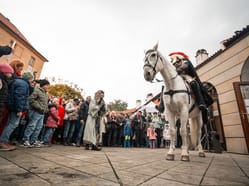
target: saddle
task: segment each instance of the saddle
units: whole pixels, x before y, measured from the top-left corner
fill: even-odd
[[[203,85],[202,83],[199,83],[201,92],[205,103],[207,107],[211,106],[213,104],[213,100],[211,96],[209,94],[207,90]],[[164,94],[167,94],[172,95],[177,92],[170,92],[164,93],[164,87],[163,85],[161,91],[161,92],[159,100],[159,104],[154,107],[161,113],[163,113],[165,110],[164,104],[163,97]],[[192,90],[190,85],[189,81],[186,80],[185,77],[182,76],[183,79],[185,83],[188,90],[187,91],[190,95],[192,97],[195,99],[195,95]],[[203,113],[204,124],[205,123],[207,122],[207,113]],[[191,108],[190,111],[191,113],[191,110],[194,108]]]
[[[204,88],[203,83],[195,79],[198,84],[199,84],[200,90],[201,93],[205,103],[207,107],[207,108],[213,104],[213,100],[212,98],[205,87]],[[188,85],[191,97],[193,97],[195,99],[196,99],[195,96],[196,97],[190,85],[190,82],[188,78],[187,80],[185,76],[182,76],[183,79],[187,87],[187,85]]]

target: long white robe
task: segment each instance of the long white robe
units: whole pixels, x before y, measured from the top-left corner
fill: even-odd
[[[84,143],[89,144],[97,145],[97,136],[95,127],[96,123],[96,119],[98,115],[98,111],[99,111],[101,106],[100,104],[96,104],[96,101],[94,100],[93,99],[90,103],[88,113],[88,115],[84,132],[83,141]],[[99,143],[103,142],[102,141],[102,133],[106,132],[102,130],[106,129],[103,127],[104,123],[103,121],[103,117],[101,117],[100,120],[100,136]]]

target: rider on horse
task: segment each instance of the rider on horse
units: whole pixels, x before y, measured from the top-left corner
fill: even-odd
[[[194,67],[190,61],[188,56],[182,52],[174,52],[169,54],[170,58],[171,56],[171,61],[174,66],[175,66],[178,73],[180,75],[188,82],[196,98],[196,101],[199,106],[200,110],[205,111],[209,105],[211,104],[206,102],[207,101],[209,102],[209,100],[205,100],[203,94],[208,95],[207,91],[206,91],[201,82],[196,72]],[[211,100],[210,96],[209,97]]]

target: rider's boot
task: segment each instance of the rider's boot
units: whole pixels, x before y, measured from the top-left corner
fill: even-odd
[[[193,91],[196,98],[197,103],[200,109],[200,110],[204,111],[207,110],[207,107],[204,101],[202,94],[200,90],[200,86],[199,86],[198,82],[196,82],[195,80],[190,82],[190,87],[191,85],[192,91]]]

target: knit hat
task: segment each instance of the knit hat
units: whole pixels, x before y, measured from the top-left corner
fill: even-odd
[[[29,81],[33,79],[34,79],[34,77],[32,73],[30,72],[25,72],[22,74],[22,78],[27,79]]]
[[[0,64],[0,72],[5,73],[9,73],[13,74],[14,72],[13,68],[8,64],[6,63],[2,63],[4,64]]]
[[[39,79],[41,80],[36,80],[37,83],[41,85],[39,86],[42,87],[46,85],[50,85],[50,82],[48,80],[44,79]]]

